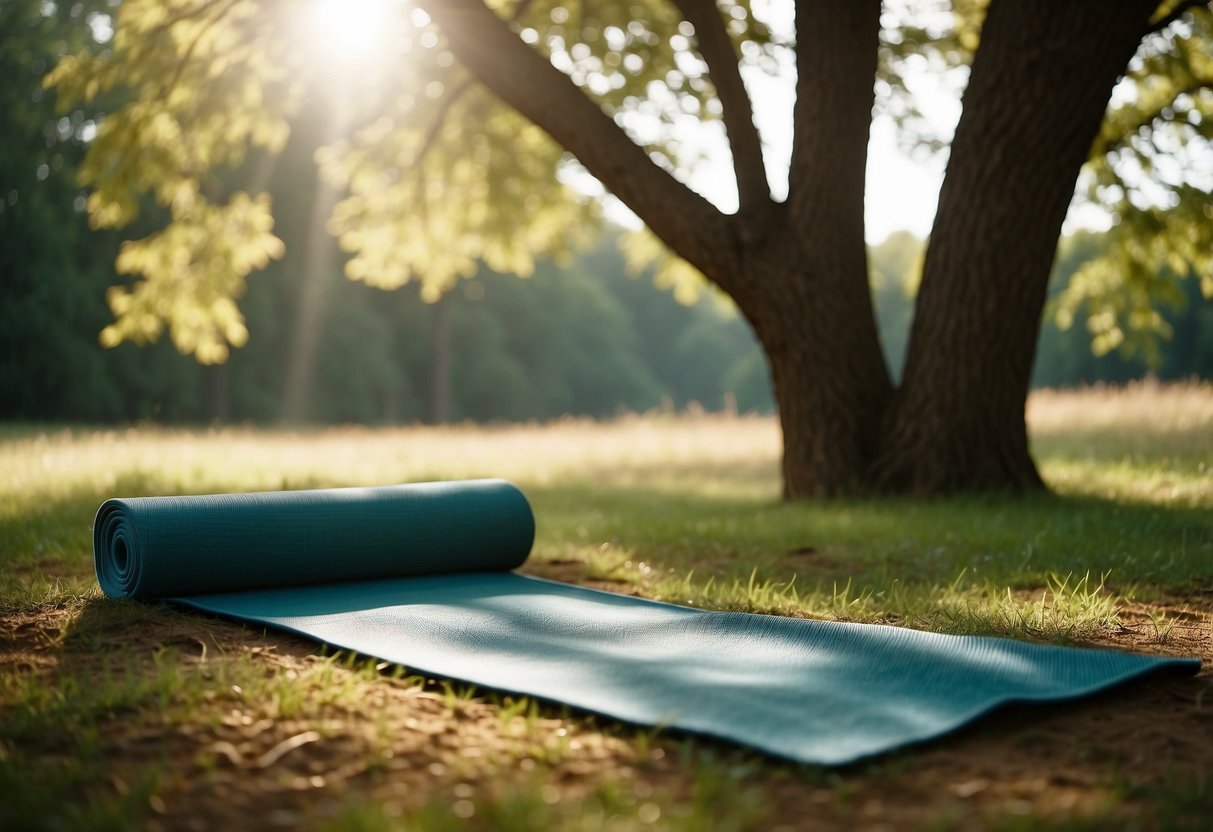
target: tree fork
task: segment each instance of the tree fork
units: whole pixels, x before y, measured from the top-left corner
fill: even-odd
[[[1078,176],[1098,132],[1111,91],[1147,29],[1154,0],[1127,0],[1111,3],[1094,0],[996,0],[991,4],[975,57],[924,266],[901,388],[889,416],[873,478],[884,489],[926,494],[985,489],[1020,491],[1044,488],[1029,451],[1024,412],[1047,286],[1060,232]]]
[[[881,423],[892,392],[875,331],[861,324],[870,309],[863,296],[839,293],[805,298],[797,290],[814,283],[812,274],[790,282],[783,313],[761,320],[751,319],[767,358],[783,436],[782,476],[783,498],[789,500],[857,494],[871,490],[866,476],[876,452]]]
[[[822,0],[796,3],[797,95],[794,113],[795,141],[789,172],[789,193],[779,230],[746,260],[754,265],[765,263],[755,282],[761,294],[755,313],[741,303],[767,353],[783,434],[783,497],[789,499],[830,496],[867,490],[866,475],[874,458],[881,420],[893,392],[879,342],[870,292],[864,226],[864,184],[876,69],[880,0]]]

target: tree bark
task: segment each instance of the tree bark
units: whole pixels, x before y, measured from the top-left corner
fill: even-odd
[[[855,272],[863,262],[862,225],[858,226],[859,246],[851,235],[816,234],[803,236],[788,247],[772,247],[749,258],[751,273],[766,289],[758,312],[742,307],[763,347],[768,362],[783,436],[782,479],[785,500],[857,494],[869,489],[866,476],[877,450],[880,427],[892,391],[878,339],[865,276],[860,281]]]
[[[1114,3],[1091,0],[993,0],[974,61],[926,258],[901,388],[886,423],[881,453],[874,470],[875,482],[884,489],[921,494],[976,490],[1032,490],[1044,487],[1029,451],[1024,411],[1047,286],[1058,239],[1079,172],[1097,134],[1112,89],[1134,53],[1156,3],[1152,0],[1124,0]]]
[[[733,297],[763,343],[772,373],[784,436],[784,495],[789,498],[833,495],[862,490],[891,388],[879,343],[869,291],[863,220],[864,171],[874,93],[880,0],[820,0],[797,3],[798,71],[795,150],[791,166],[788,201],[779,207],[767,199],[759,149],[750,139],[753,125],[739,74],[725,64],[736,59],[705,4],[684,0],[679,6],[695,12],[703,48],[726,103],[726,121],[737,158],[743,201],[742,212],[728,217],[663,171],[588,97],[538,53],[529,47],[481,0],[426,0],[423,5],[446,35],[456,57],[480,82],[545,130],[634,211],[672,249]]]
[[[864,229],[864,186],[868,138],[874,94],[880,3],[876,0],[797,3],[797,100],[794,113],[796,136],[783,219],[765,239],[758,239],[747,256],[756,299],[737,298],[767,354],[783,433],[783,492],[786,499],[829,496],[866,490],[866,476],[875,455],[881,421],[893,393],[878,336],[870,293]]]

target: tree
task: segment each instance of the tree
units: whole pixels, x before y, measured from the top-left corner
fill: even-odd
[[[1024,405],[1055,246],[1081,169],[1095,151],[1090,197],[1109,204],[1113,179],[1133,207],[1151,207],[1115,160],[1126,146],[1147,155],[1129,133],[1157,128],[1149,113],[1196,113],[1180,142],[1207,147],[1210,11],[1204,2],[1000,0],[960,2],[943,21],[926,13],[901,22],[877,0],[796,2],[794,43],[780,43],[756,17],[748,2],[605,0],[591,4],[550,0],[417,0],[386,59],[408,83],[373,106],[378,116],[352,139],[331,144],[320,164],[348,193],[330,223],[350,252],[349,276],[387,287],[418,278],[434,298],[483,261],[499,271],[530,272],[536,256],[568,253],[569,230],[594,217],[597,205],[568,186],[569,156],[637,214],[671,253],[667,275],[691,266],[731,297],[752,327],[767,357],[784,437],[783,492],[791,498],[882,488],[913,493],[1042,487],[1027,445]],[[246,0],[125,0],[111,52],[63,60],[50,79],[69,103],[121,85],[130,102],[106,119],[89,155],[90,213],[99,226],[117,226],[134,216],[138,192],[151,192],[174,213],[170,228],[123,251],[118,266],[143,278],[111,299],[118,318],[106,337],[152,337],[167,319],[178,346],[214,361],[245,336],[234,302],[248,272],[279,253],[266,198],[253,195],[209,196],[198,185],[204,170],[241,161],[247,145],[276,146],[307,62],[281,3]],[[879,343],[869,287],[863,216],[866,149],[878,70],[894,73],[905,56],[943,55],[944,63],[964,64],[972,53],[971,69],[923,271],[902,379],[895,388]],[[773,197],[742,68],[785,63],[795,60],[796,94],[786,200]],[[672,126],[687,115],[720,120],[731,150],[739,208],[727,214],[685,184],[687,157]],[[1141,89],[1182,70],[1186,79],[1157,94],[1107,103],[1126,70]],[[1170,183],[1183,191],[1187,213],[1208,211],[1207,187],[1182,173]],[[1207,253],[1161,245],[1191,270],[1210,268]]]
[[[0,4],[0,72],[6,80],[0,93],[0,285],[0,416],[39,420],[56,413],[70,413],[74,418],[110,419],[121,406],[118,393],[105,371],[109,363],[89,340],[105,322],[106,313],[98,298],[114,277],[108,268],[117,241],[87,234],[80,190],[71,176],[83,153],[82,139],[96,126],[79,112],[57,116],[52,98],[42,91],[39,79],[66,51],[80,49],[89,32],[86,18],[96,13],[97,2],[47,10],[36,0],[22,0]]]

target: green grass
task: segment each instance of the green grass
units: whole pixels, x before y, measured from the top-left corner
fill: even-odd
[[[1182,620],[1154,602],[1207,604],[1213,571],[1213,391],[1207,386],[1043,395],[1032,402],[1033,446],[1054,494],[1019,498],[969,497],[921,502],[889,498],[785,506],[777,500],[778,429],[770,419],[642,417],[605,425],[574,421],[539,427],[308,431],[56,430],[8,425],[0,433],[0,618],[0,827],[136,828],[163,815],[171,822],[180,803],[208,807],[238,826],[273,806],[279,819],[327,829],[764,829],[785,790],[822,800],[822,812],[863,812],[878,778],[909,779],[916,765],[898,756],[848,775],[786,765],[698,741],[607,724],[534,702],[420,677],[358,657],[323,656],[305,644],[282,656],[284,636],[241,635],[232,626],[162,607],[101,601],[91,570],[91,520],[99,503],[108,496],[336,486],[501,475],[519,483],[533,501],[539,531],[529,570],[563,579],[596,581],[663,600],[710,608],[896,624],[949,632],[993,634],[1039,640],[1115,643],[1127,600],[1145,604],[1150,623],[1145,642],[1170,647]],[[1105,828],[1129,813],[1179,830],[1210,803],[1207,783],[1178,776],[1159,784],[1103,772],[1107,795],[1100,808],[1057,816],[986,813],[979,825],[995,828]],[[289,771],[260,790],[241,786],[239,772],[276,753],[287,755]],[[945,802],[912,817],[923,828],[972,828],[973,813],[954,814]],[[907,806],[923,799],[907,786]]]
[[[392,832],[423,829],[433,832],[540,830],[583,830],[587,832],[616,832],[647,827],[679,832],[698,832],[709,829],[724,832],[737,832],[755,827],[765,816],[761,795],[746,781],[748,770],[706,757],[696,765],[690,799],[675,802],[662,799],[640,784],[610,780],[597,784],[575,801],[568,800],[542,776],[534,776],[503,793],[478,795],[467,784],[431,797],[420,809],[403,818],[381,805],[356,798],[341,807],[337,815],[318,826],[325,832]]]

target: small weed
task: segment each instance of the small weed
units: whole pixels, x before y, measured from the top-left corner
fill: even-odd
[[[1176,623],[1175,619],[1169,619],[1164,612],[1156,612],[1147,608],[1145,613],[1153,628],[1153,641],[1158,644],[1167,644],[1171,639],[1171,635]]]
[[[443,701],[447,708],[453,711],[458,711],[475,700],[478,693],[477,686],[444,679],[440,683],[443,693]]]

